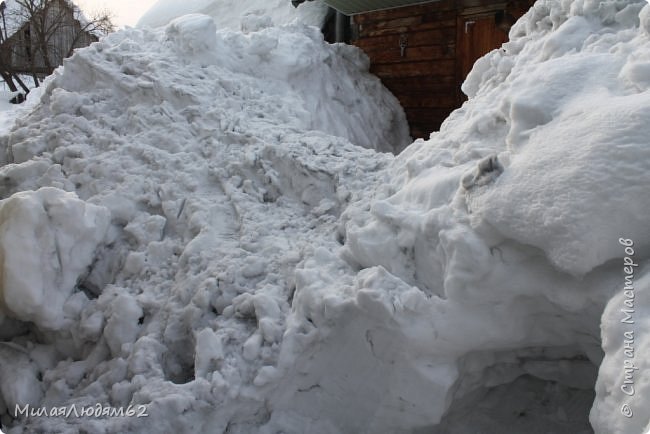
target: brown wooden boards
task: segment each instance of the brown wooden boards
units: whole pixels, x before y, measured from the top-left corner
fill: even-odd
[[[358,37],[353,43],[363,49],[371,59],[371,71],[378,76],[400,101],[407,115],[413,137],[428,137],[429,133],[439,128],[440,123],[458,103],[458,97],[456,93],[456,65],[457,13],[454,1],[443,1],[363,14],[354,17]]]
[[[459,79],[463,80],[471,70],[476,60],[498,47],[508,40],[507,34],[496,26],[494,14],[482,15],[459,16],[458,21],[458,45],[457,56],[459,64]]]
[[[370,59],[372,72],[381,78],[383,83],[400,101],[407,115],[413,138],[427,138],[430,133],[437,130],[445,118],[464,101],[460,86],[477,59],[507,41],[507,27],[533,4],[532,0],[513,0],[509,3],[483,0],[442,0],[442,1],[360,14],[353,17],[353,43],[364,50]]]

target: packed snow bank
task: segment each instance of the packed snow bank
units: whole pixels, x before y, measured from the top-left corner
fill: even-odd
[[[289,0],[186,0],[182,2],[175,0],[160,0],[144,14],[138,23],[138,27],[160,27],[185,14],[196,13],[204,14],[213,17],[219,29],[242,30],[248,32],[275,25],[283,25],[301,23],[305,25],[322,27],[329,8],[320,0],[304,3],[295,8]]]
[[[281,375],[290,380],[275,392],[270,431],[300,432],[300,423],[322,422],[322,432],[500,432],[590,432],[586,413],[592,402],[597,369],[601,362],[600,337],[601,314],[611,296],[621,291],[624,252],[618,238],[633,238],[639,264],[647,263],[650,240],[646,219],[650,211],[650,157],[646,130],[650,120],[650,89],[642,71],[650,53],[647,23],[650,6],[640,1],[577,1],[571,2],[540,1],[511,29],[511,41],[478,61],[463,87],[471,100],[451,115],[431,141],[417,141],[403,152],[388,169],[390,181],[378,187],[373,197],[350,206],[343,215],[341,233],[346,243],[340,255],[320,255],[297,272],[297,289],[282,352]],[[633,405],[638,410],[632,423],[621,414],[624,394],[611,392],[622,384],[624,335],[612,324],[620,314],[621,300],[614,299],[613,313],[604,317],[606,361],[601,367],[591,421],[597,433],[640,433],[649,424],[643,410],[650,406],[650,396],[640,374]],[[477,406],[488,409],[500,406],[505,389],[514,394],[532,393],[550,405],[523,407],[513,418],[496,411],[488,418]],[[646,321],[650,312],[638,310],[637,334],[650,334]],[[637,365],[645,358],[645,339],[638,339]],[[556,391],[534,386],[539,380],[555,383]],[[341,271],[347,266],[362,270],[356,275]]]
[[[49,186],[34,192],[19,192],[0,202],[0,243],[1,277],[0,306],[4,306],[6,315],[22,321],[32,321],[39,327],[55,329],[63,326],[63,304],[71,294],[78,281],[93,261],[94,253],[106,234],[111,215],[106,208],[84,203],[73,194]]]
[[[163,30],[124,30],[76,54],[47,84],[40,105],[3,140],[2,197],[51,186],[74,193],[84,202],[109,209],[112,221],[89,269],[63,304],[65,323],[56,331],[14,318],[2,326],[0,422],[15,434],[31,432],[165,432],[362,434],[469,433],[639,434],[648,428],[649,382],[636,368],[648,369],[648,233],[641,219],[649,208],[647,142],[638,132],[648,125],[650,83],[644,73],[650,50],[650,7],[640,1],[540,1],[512,30],[510,42],[478,62],[464,86],[471,99],[428,141],[418,140],[397,157],[356,146],[399,150],[406,126],[394,100],[366,72],[365,59],[353,48],[325,45],[315,28],[270,28],[248,34],[215,32],[211,20],[195,15],[179,18]],[[145,406],[150,418],[10,418],[14,403],[58,408],[63,405]],[[622,309],[633,309],[633,323],[625,322]],[[634,381],[634,397],[620,388]],[[636,275],[628,287],[626,266]]]

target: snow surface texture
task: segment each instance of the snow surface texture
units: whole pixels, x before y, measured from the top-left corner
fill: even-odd
[[[618,238],[633,238],[641,276],[647,261],[650,238],[646,223],[650,208],[647,126],[650,122],[650,93],[645,69],[650,51],[647,2],[581,1],[541,1],[512,28],[510,42],[478,61],[463,87],[471,100],[452,115],[429,141],[416,141],[387,168],[391,181],[377,187],[374,196],[348,207],[341,219],[342,251],[308,261],[297,272],[298,285],[281,352],[280,377],[290,379],[274,391],[270,428],[298,433],[302,423],[322,422],[322,432],[412,432],[475,433],[529,432],[577,433],[591,431],[584,415],[592,402],[597,367],[601,364],[600,317],[609,299],[623,288],[623,250]],[[650,398],[646,382],[640,374],[633,401],[617,392],[624,378],[624,336],[611,321],[623,305],[615,298],[603,323],[603,340],[610,353],[598,373],[598,388],[590,419],[596,433],[639,433],[648,428]],[[638,372],[647,372],[647,339],[636,339]],[[648,333],[646,305],[638,301],[637,334]],[[636,410],[631,422],[619,411],[627,400]],[[348,264],[360,270],[357,274],[342,272]],[[534,382],[541,379],[554,385],[545,389]],[[536,396],[526,408],[524,396]]]
[[[296,9],[289,0],[160,0],[145,13],[138,23],[137,27],[158,27],[166,25],[174,19],[189,13],[199,13],[212,16],[219,28],[248,32],[275,25],[283,25],[300,23],[321,28],[328,12],[328,7],[320,0],[303,3]]]
[[[325,45],[312,27],[269,28],[248,34],[215,32],[213,22],[200,14],[181,18],[159,31],[127,29],[79,52],[45,86],[41,104],[4,139],[2,198],[24,204],[21,212],[47,212],[55,198],[68,206],[65,215],[88,228],[85,235],[59,234],[56,218],[39,227],[89,251],[69,272],[79,282],[63,304],[63,322],[51,324],[5,309],[0,350],[0,422],[13,434],[33,432],[182,433],[388,434],[553,433],[639,434],[649,429],[650,388],[646,374],[650,357],[648,231],[642,220],[650,213],[647,137],[640,133],[650,124],[650,8],[644,1],[541,1],[512,28],[511,41],[478,62],[463,87],[471,98],[428,141],[418,140],[396,157],[350,144],[383,149],[402,140],[403,117],[380,85],[365,74],[365,62],[355,49]],[[9,418],[14,403],[48,406],[99,404],[115,406],[147,405],[149,418]],[[627,377],[635,382],[635,396],[627,396],[620,387]],[[630,302],[634,307],[634,323],[620,323]],[[633,273],[632,288],[622,292],[627,266]],[[623,351],[632,329],[634,357]],[[41,262],[52,264],[46,243]],[[625,404],[633,411],[629,419],[621,413]],[[112,218],[104,233],[105,208]]]

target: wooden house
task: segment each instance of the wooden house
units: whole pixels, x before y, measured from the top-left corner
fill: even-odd
[[[465,100],[460,87],[476,60],[507,41],[509,28],[533,5],[534,0],[507,0],[499,1],[477,0],[439,0],[435,1],[399,0],[324,0],[329,6],[337,11],[336,24],[330,23],[329,28],[335,28],[331,41],[351,43],[363,49],[369,57],[371,64],[371,72],[379,76],[384,84],[400,101],[406,113],[413,138],[427,138],[431,132],[438,130],[444,119]]]
[[[27,2],[32,6],[44,4],[44,9],[29,10],[14,0],[0,2],[0,10],[2,14],[2,30],[0,38],[0,61],[4,69],[14,74],[28,74],[41,77],[52,73],[55,68],[63,63],[63,59],[70,56],[75,48],[85,47],[98,40],[97,36],[88,30],[83,16],[73,3],[67,0],[51,0],[44,2]]]

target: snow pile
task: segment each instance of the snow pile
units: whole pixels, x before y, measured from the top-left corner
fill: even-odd
[[[87,235],[59,235],[58,219],[37,226],[86,251],[69,273],[76,286],[62,304],[63,321],[58,328],[6,316],[0,350],[0,422],[12,432],[179,432],[321,434],[501,433],[638,434],[649,427],[650,388],[643,372],[649,368],[648,235],[642,219],[650,210],[647,139],[640,133],[650,121],[650,84],[646,75],[650,42],[650,6],[635,0],[541,1],[512,28],[510,42],[479,61],[463,86],[470,98],[429,141],[418,140],[396,157],[360,147],[399,151],[407,133],[402,112],[380,84],[365,73],[367,62],[354,48],[325,45],[316,29],[297,26],[264,29],[247,34],[216,31],[212,20],[200,15],[182,16],[161,30],[129,29],[77,53],[47,84],[39,106],[3,140],[2,195],[10,203],[26,193],[30,203],[21,212],[53,208],[43,197],[67,197],[65,217],[88,229]],[[145,406],[150,418],[10,418],[15,403],[55,407],[66,405]],[[51,265],[52,248],[31,250]],[[107,230],[102,224],[103,208],[111,213]]]
[[[191,15],[175,19],[166,29],[127,29],[77,53],[45,83],[40,103],[2,140],[2,172],[4,278],[11,281],[3,287],[4,317],[0,350],[0,423],[16,432],[65,432],[81,430],[117,432],[250,432],[267,418],[265,399],[275,380],[275,367],[295,286],[295,267],[319,245],[337,246],[336,221],[343,209],[374,185],[391,156],[353,145],[350,141],[386,150],[409,142],[404,115],[395,98],[367,70],[367,60],[356,48],[326,45],[317,29],[301,26],[271,28],[249,34],[218,32],[209,16]],[[52,407],[75,404],[79,408],[99,403],[113,408],[146,405],[150,418],[13,418],[16,404]]]
[[[325,20],[329,8],[320,0],[303,3],[296,9],[289,0],[188,0],[181,2],[177,0],[159,0],[141,17],[137,27],[158,27],[166,25],[176,18],[186,14],[197,13],[208,15],[213,17],[219,29],[254,31],[274,25],[285,25],[299,22],[306,25],[321,27]]]
[[[451,116],[432,140],[415,142],[390,165],[390,181],[377,187],[374,197],[350,206],[343,215],[341,233],[346,243],[340,254],[320,255],[297,272],[298,285],[281,358],[288,384],[279,387],[272,401],[272,429],[299,433],[296,427],[319,420],[321,432],[468,432],[542,432],[565,433],[590,432],[586,416],[594,398],[594,385],[600,360],[600,317],[610,297],[623,289],[623,251],[618,238],[634,239],[640,280],[648,257],[650,240],[646,222],[650,207],[647,126],[650,122],[650,91],[644,72],[650,50],[647,25],[650,7],[643,1],[576,1],[572,2],[540,1],[511,29],[511,41],[477,62],[464,87],[471,100]],[[650,396],[644,379],[638,374],[632,423],[621,414],[624,396],[618,391],[624,372],[624,334],[614,325],[623,305],[619,297],[613,300],[603,323],[604,342],[608,355],[598,374],[598,389],[590,420],[598,433],[638,433],[648,427]],[[635,363],[641,373],[647,368],[648,340],[638,338]],[[648,334],[646,304],[637,303],[636,334]],[[639,281],[638,297],[646,291]],[[350,274],[346,266],[362,271]]]

